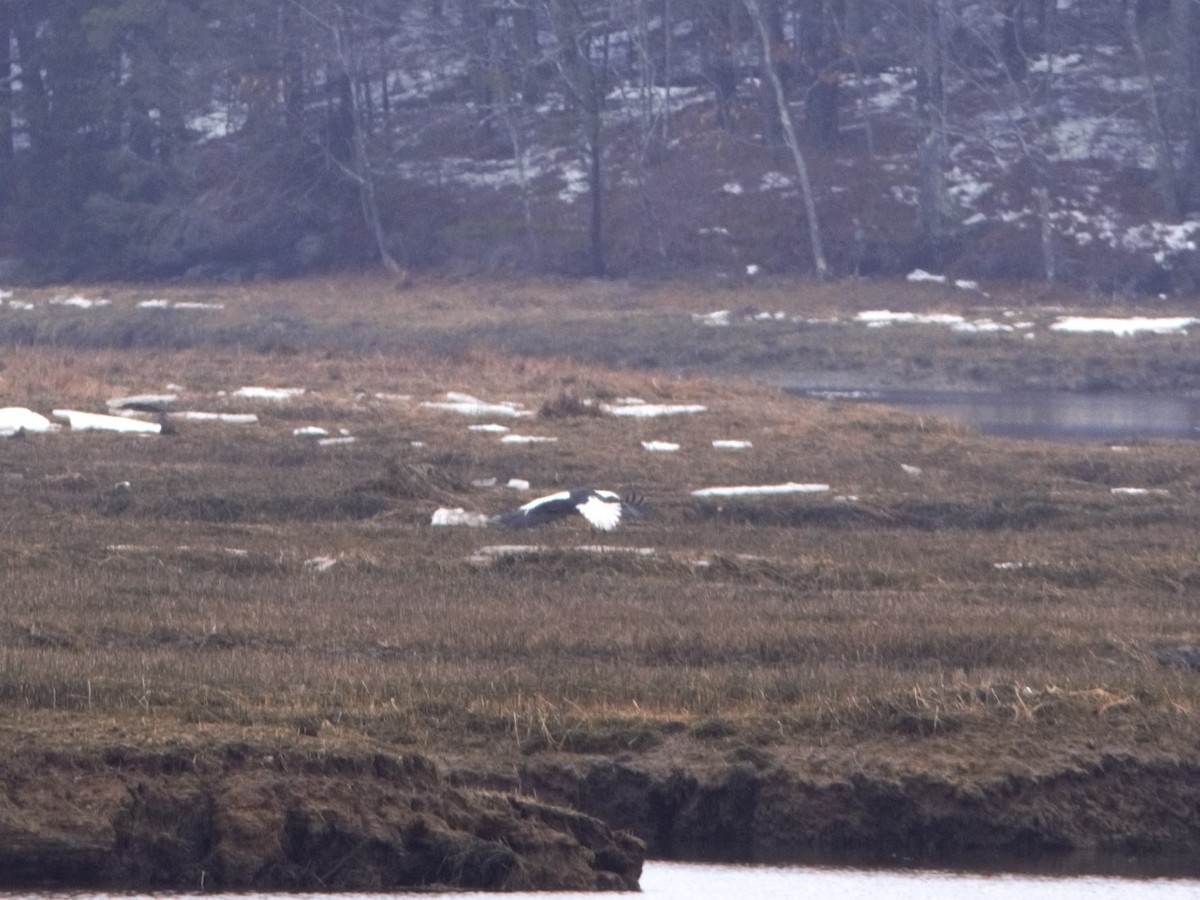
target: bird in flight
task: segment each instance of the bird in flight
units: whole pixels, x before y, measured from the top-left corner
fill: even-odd
[[[503,525],[515,528],[535,527],[577,514],[582,516],[595,528],[602,531],[612,531],[625,518],[644,518],[645,512],[641,498],[632,495],[624,499],[612,491],[587,488],[575,488],[554,493],[528,502],[518,509],[500,516],[498,521]]]

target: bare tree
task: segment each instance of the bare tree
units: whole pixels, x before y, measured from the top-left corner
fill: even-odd
[[[757,0],[744,0],[746,8],[750,15],[759,38],[764,63],[763,69],[774,95],[785,143],[790,151],[799,182],[806,214],[812,256],[815,273],[818,279],[823,280],[828,276],[828,267],[824,253],[820,226],[808,170],[791,117],[783,84],[775,67],[771,64],[772,36],[769,24]]]
[[[556,65],[570,100],[580,117],[589,192],[589,253],[591,274],[603,278],[607,268],[604,235],[603,144],[604,132],[602,114],[604,102],[606,72],[601,60],[593,59],[595,33],[579,0],[544,0],[547,14],[552,25],[557,43]]]
[[[368,151],[367,132],[369,110],[366,92],[359,87],[368,85],[366,39],[367,26],[371,23],[361,5],[350,0],[326,3],[319,9],[298,0],[291,1],[323,32],[327,41],[327,80],[333,87],[333,115],[338,124],[328,145],[329,158],[355,186],[364,223],[371,235],[381,264],[404,284],[409,280],[408,272],[392,253],[382,224],[378,196],[377,177]]]
[[[919,177],[919,218],[923,233],[936,252],[940,251],[947,237],[953,216],[953,206],[946,188],[945,177],[949,155],[949,122],[945,91],[946,31],[945,0],[918,0],[915,23],[917,54],[917,118],[919,131],[917,153]]]
[[[1171,147],[1164,118],[1163,105],[1144,47],[1137,18],[1136,6],[1131,4],[1126,10],[1126,32],[1137,63],[1138,72],[1143,82],[1143,98],[1146,108],[1151,140],[1155,150],[1155,169],[1156,187],[1167,215],[1173,217],[1178,216],[1181,211],[1180,194]]]

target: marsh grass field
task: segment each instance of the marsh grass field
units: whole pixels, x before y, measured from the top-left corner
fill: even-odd
[[[166,417],[166,433],[150,436],[70,430],[0,440],[0,734],[14,768],[132,747],[197,753],[236,742],[306,758],[386,752],[430,756],[458,783],[526,790],[597,813],[639,832],[657,854],[757,856],[823,847],[865,849],[883,833],[833,806],[768,815],[768,779],[820,792],[869,782],[889,796],[947,795],[977,814],[928,812],[919,796],[895,824],[894,846],[916,852],[997,846],[1060,850],[1106,847],[1195,851],[1200,819],[1194,784],[1200,746],[1200,471],[1194,442],[1067,443],[989,439],[951,422],[877,407],[803,400],[745,378],[632,367],[631,353],[594,346],[588,360],[518,354],[477,336],[519,326],[581,346],[657,323],[659,357],[682,357],[711,337],[686,318],[728,296],[642,294],[600,304],[601,286],[438,286],[397,295],[383,282],[347,281],[196,291],[174,286],[153,295],[225,303],[215,311],[135,310],[148,288],[105,288],[106,309],[3,312],[2,405],[104,412],[111,397],[170,391],[177,409],[258,414],[252,426]],[[496,515],[541,494],[584,484],[644,495],[651,515],[600,536],[581,520],[530,531],[430,525],[439,507]],[[761,781],[752,811],[720,804],[668,829],[645,797],[622,808],[597,774],[615,768],[655,783],[685,775],[694,791],[748,772]],[[1198,359],[1186,336],[1155,343],[1085,338],[1035,351],[1064,384],[1108,355],[1119,373],[1159,371],[1153,354]],[[452,391],[520,405],[525,417],[469,417],[427,405]],[[700,487],[788,483],[828,484],[829,490],[771,496],[693,497]],[[632,396],[650,403],[704,405],[705,412],[656,418],[619,417],[598,410]],[[1028,343],[998,338],[979,351],[980,365],[1017,372]],[[892,339],[874,360],[849,336],[847,357],[878,373],[910,365]],[[980,341],[938,336],[919,353],[964,364]],[[555,441],[510,444],[468,425],[493,422]],[[789,302],[828,311],[836,298],[825,288],[792,287]],[[288,400],[239,399],[232,392],[247,385],[305,389]],[[327,445],[293,431],[309,425],[355,440]],[[677,442],[677,453],[647,452],[646,441]],[[744,450],[714,449],[712,440],[750,441]]]

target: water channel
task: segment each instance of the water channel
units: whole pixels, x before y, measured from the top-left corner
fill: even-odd
[[[984,434],[1026,438],[1124,440],[1153,438],[1200,439],[1200,396],[1126,393],[1085,393],[1061,391],[984,391],[906,388],[834,389],[784,382],[782,386],[790,393],[829,401],[877,403],[956,419],[979,429]]]
[[[794,900],[801,897],[825,900],[1055,900],[1193,900],[1200,895],[1200,878],[1145,878],[1102,876],[1055,876],[1016,874],[989,874],[943,871],[797,866],[793,867],[709,865],[649,861],[643,871],[640,894],[625,893],[618,896],[640,896],[653,900]],[[223,895],[170,893],[142,894],[76,892],[0,893],[0,900],[212,900]],[[433,895],[448,900],[483,900],[502,896],[508,900],[596,900],[605,894],[551,892],[500,894],[453,892]],[[428,894],[246,894],[224,895],[237,900],[359,900],[403,896],[432,896]]]

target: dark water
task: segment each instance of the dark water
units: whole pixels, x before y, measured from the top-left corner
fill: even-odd
[[[839,402],[870,402],[953,418],[976,427],[984,433],[1012,437],[1063,439],[1132,440],[1142,438],[1177,438],[1200,439],[1200,396],[1117,393],[1082,393],[1054,391],[978,392],[974,391],[892,388],[862,390],[826,389],[784,384],[785,389],[794,394]]]
[[[987,875],[928,870],[901,871],[874,869],[818,867],[730,866],[653,862],[646,865],[642,879],[642,893],[619,896],[642,896],[654,900],[796,900],[803,897],[819,900],[1028,900],[1192,900],[1200,896],[1200,880],[1190,879],[1103,877],[1064,877],[1003,874]],[[214,900],[215,894],[175,894],[30,893],[0,895],[5,900],[195,900]],[[596,900],[605,894],[552,893],[487,894],[482,893],[436,893],[439,898],[521,898],[525,900]],[[379,900],[385,897],[432,895],[298,894],[243,894],[226,896],[247,900]]]

